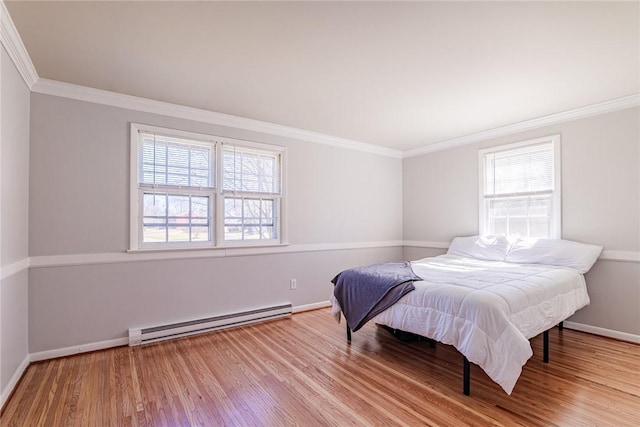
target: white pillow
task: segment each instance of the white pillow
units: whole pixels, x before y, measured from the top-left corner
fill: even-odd
[[[474,258],[482,260],[504,261],[510,247],[510,243],[505,236],[499,235],[488,235],[484,236],[455,237],[449,246],[447,254],[455,255]]]
[[[561,266],[574,268],[583,274],[589,271],[599,256],[603,248],[601,246],[585,244],[561,239],[547,239],[521,238],[512,245],[505,259],[506,262],[521,263],[534,263]]]

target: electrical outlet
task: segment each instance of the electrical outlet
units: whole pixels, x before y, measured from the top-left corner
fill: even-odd
[[[297,283],[296,279],[291,279],[290,282],[290,288],[291,290],[295,290],[297,287]]]

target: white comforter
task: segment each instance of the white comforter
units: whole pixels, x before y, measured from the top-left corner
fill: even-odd
[[[372,319],[373,322],[425,336],[455,347],[470,361],[478,365],[510,395],[525,363],[533,355],[529,339],[552,327],[589,303],[584,276],[574,269],[534,264],[517,264],[493,261],[485,261],[451,255],[443,255],[411,262],[414,272],[424,280],[413,283],[416,289],[403,297],[395,304]],[[334,312],[339,320],[340,309],[338,303],[333,298]]]

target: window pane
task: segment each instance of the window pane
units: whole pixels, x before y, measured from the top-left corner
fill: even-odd
[[[192,218],[205,218],[205,219],[209,217],[209,198],[207,197],[191,196],[191,214]]]
[[[209,233],[209,229],[207,226],[201,227],[196,226],[192,226],[191,231],[191,241],[209,241],[210,239]]]
[[[166,214],[166,194],[144,194],[144,198],[143,215],[146,217],[160,217],[165,218]]]
[[[265,219],[269,219],[272,220],[273,218],[273,201],[271,200],[262,200],[261,209],[261,218]]]
[[[264,239],[273,239],[275,238],[274,227],[272,226],[264,226],[262,227],[262,231],[261,238]]]
[[[256,227],[254,226],[252,227],[244,227],[243,234],[243,239],[246,240],[253,240],[260,239],[260,227]]]
[[[225,240],[232,241],[237,241],[242,240],[242,227],[240,226],[225,226]]]
[[[180,217],[184,218],[189,216],[189,196],[173,195],[168,195],[168,217],[176,219]]]
[[[529,237],[536,237],[541,238],[550,236],[550,218],[532,218],[530,220]]]
[[[510,200],[508,205],[509,217],[511,218],[515,217],[526,218],[528,214],[528,199],[516,199],[514,200]]]
[[[484,169],[484,187],[485,203],[480,204],[485,219],[479,230],[483,233],[505,234],[519,236],[549,237],[558,230],[554,222],[559,220],[559,206],[555,207],[552,203],[556,189],[560,184],[560,176],[555,176],[554,157],[556,140],[552,137],[543,141],[511,149],[497,147],[496,151],[485,151],[481,152]]]
[[[225,198],[224,202],[225,208],[225,224],[228,219],[237,219],[242,220],[242,199],[234,198]]]
[[[502,234],[506,235],[508,230],[507,227],[507,219],[508,218],[505,217],[501,218],[495,218],[491,220],[489,232],[486,234]]]
[[[499,195],[553,190],[554,185],[553,178],[553,147],[551,143],[535,146],[487,154],[485,158],[485,194]]]
[[[277,239],[277,227],[274,221],[274,216],[276,199],[242,198],[244,197],[226,197],[224,201],[225,240],[246,240]]]
[[[544,198],[530,198],[529,213],[529,217],[542,217],[551,218],[551,196]]]
[[[168,229],[168,242],[188,242],[190,239],[189,231],[190,232],[188,225],[178,225],[174,223],[170,223]]]
[[[248,225],[260,225],[260,200],[252,199],[245,199],[243,202],[244,206],[243,207],[244,223]]]
[[[140,155],[140,168],[141,172],[139,176],[140,182],[146,184],[201,187],[213,187],[213,173],[211,164],[212,148],[193,144],[193,142],[186,139],[177,141],[172,138],[148,134],[142,134],[142,141]]]
[[[510,218],[508,225],[508,234],[512,236],[517,236],[521,237],[528,236],[528,220],[525,218]]]
[[[162,194],[143,194],[143,242],[162,242],[166,241],[166,195]]]
[[[491,217],[501,217],[506,218],[507,214],[508,201],[504,200],[491,200],[489,203],[489,208]]]
[[[210,201],[208,196],[196,196],[177,194],[145,193],[143,197],[143,242],[166,242],[211,241],[212,232],[211,230]]]
[[[143,242],[166,242],[166,226],[153,226],[143,225]]]
[[[280,154],[261,150],[255,150],[232,146],[226,146],[223,151],[223,189],[227,191],[261,193],[280,193]]]

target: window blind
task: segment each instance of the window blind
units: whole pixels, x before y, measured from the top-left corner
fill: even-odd
[[[257,194],[266,194],[277,195],[281,194],[281,154],[277,152],[241,147],[225,144],[223,148],[223,192]]]
[[[561,214],[559,136],[552,136],[543,138],[487,149],[480,151],[480,171],[481,177],[479,213],[480,224],[479,229],[481,234],[501,234],[515,236],[544,237],[560,237]]]
[[[207,188],[215,186],[215,176],[212,159],[215,158],[215,150],[212,145],[207,146],[198,144],[194,141],[184,140],[147,133],[141,133],[142,144],[140,146],[140,170],[139,183],[152,185]]]
[[[512,196],[530,194],[539,194],[553,192],[554,186],[553,143],[545,143],[519,149],[485,154],[485,196]]]

